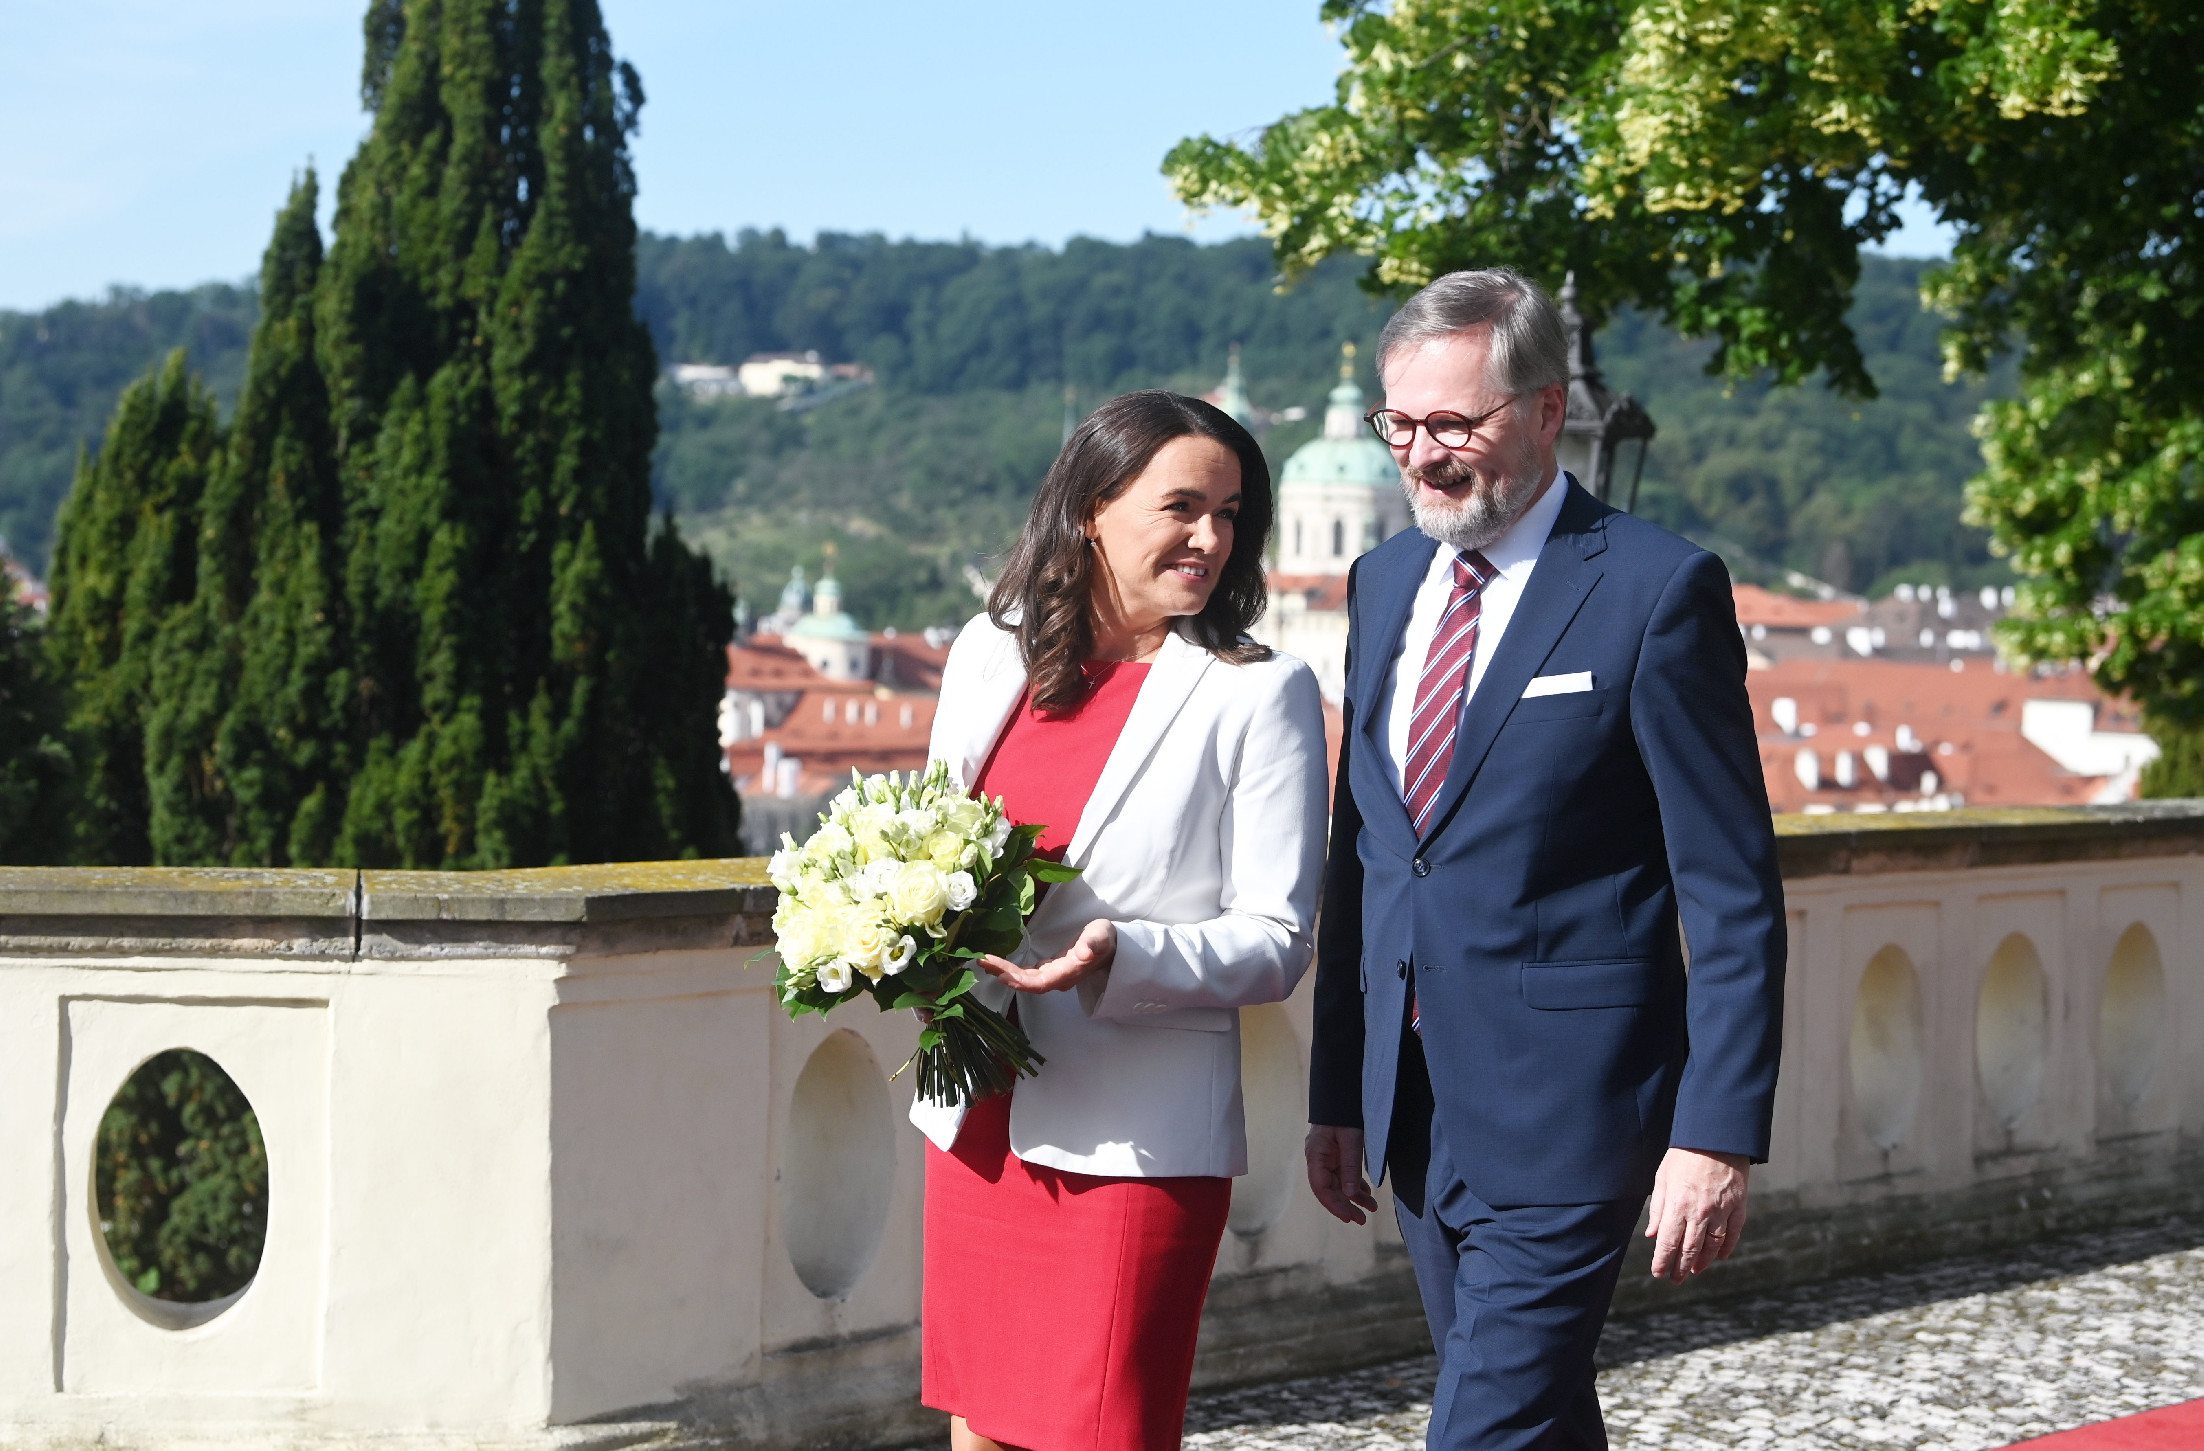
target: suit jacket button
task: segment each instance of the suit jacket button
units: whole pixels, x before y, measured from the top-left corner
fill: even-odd
[[[1420,878],[1427,877],[1430,871],[1429,863],[1419,856],[1412,861],[1413,874]]]
[[[1404,960],[1399,960],[1396,965],[1397,976],[1405,980],[1408,974],[1408,963]]]

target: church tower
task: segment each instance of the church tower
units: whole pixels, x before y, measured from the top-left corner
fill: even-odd
[[[1365,396],[1355,380],[1355,347],[1351,341],[1343,344],[1339,384],[1330,392],[1321,436],[1298,448],[1283,466],[1278,493],[1276,570],[1283,575],[1343,575],[1357,556],[1408,525],[1408,510],[1390,450],[1377,440],[1363,419]]]

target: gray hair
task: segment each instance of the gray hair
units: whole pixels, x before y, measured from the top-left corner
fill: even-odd
[[[1496,267],[1445,273],[1415,294],[1388,320],[1379,338],[1376,365],[1382,380],[1388,361],[1398,351],[1490,324],[1487,382],[1497,393],[1520,394],[1569,380],[1567,331],[1553,301],[1537,283],[1511,267]]]

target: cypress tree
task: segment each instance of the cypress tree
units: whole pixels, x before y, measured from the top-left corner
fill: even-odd
[[[323,256],[310,174],[292,192],[266,257],[248,378],[229,439],[179,359],[126,395],[98,461],[82,467],[56,545],[53,660],[73,683],[87,819],[80,859],[113,862],[481,867],[725,853],[736,844],[736,799],[717,766],[713,725],[733,602],[669,524],[652,533],[648,464],[656,433],[654,347],[634,312],[634,180],[626,148],[643,94],[632,69],[616,61],[594,0],[372,0],[362,92],[375,123],[340,182],[335,237]]]
[[[363,89],[376,123],[340,183],[335,239],[322,275],[317,321],[346,513],[346,605],[353,627],[361,748],[336,855],[360,863],[452,868],[725,851],[733,845],[734,799],[713,761],[709,722],[732,605],[669,531],[652,559],[648,467],[655,431],[655,350],[634,312],[634,181],[626,148],[643,95],[633,69],[614,61],[595,0],[381,0],[370,10]],[[665,670],[664,642],[699,665]]]
[[[348,691],[337,586],[341,510],[336,492],[327,399],[314,356],[313,303],[323,253],[315,219],[317,187],[311,171],[294,186],[263,261],[261,307],[238,411],[201,507],[195,597],[164,626],[156,653],[154,700],[147,724],[152,846],[157,860],[273,866],[329,860],[349,756]]]
[[[48,661],[35,611],[13,596],[10,581],[0,575],[0,863],[15,865],[56,863],[65,860],[69,845],[69,789],[74,763],[65,744],[64,697]]]
[[[157,644],[170,614],[195,596],[199,509],[223,442],[215,399],[187,369],[179,348],[156,373],[125,390],[97,458],[82,461],[57,523],[48,645],[53,667],[70,688],[69,730],[77,762],[74,855],[80,860],[113,866],[153,862],[145,735]]]
[[[694,586],[694,561],[679,543],[648,552],[656,354],[635,313],[635,181],[626,149],[642,94],[633,70],[614,61],[594,0],[420,0],[370,10],[365,87],[376,125],[338,187],[336,236],[322,280],[321,342],[346,502],[346,603],[356,628],[362,756],[336,851],[347,860],[443,868],[675,855],[732,848],[735,801],[712,761],[710,724],[692,746],[700,673],[662,670],[659,641],[718,659],[733,618],[725,590]]]

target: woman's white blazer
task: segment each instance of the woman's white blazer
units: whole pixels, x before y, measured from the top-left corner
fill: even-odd
[[[1112,1177],[1233,1176],[1247,1172],[1237,1009],[1288,998],[1311,960],[1326,831],[1327,767],[1319,690],[1310,668],[1288,655],[1236,666],[1173,633],[1157,655],[1076,827],[1065,860],[1084,874],[1051,888],[1030,923],[1016,960],[1029,965],[1061,954],[1096,917],[1117,924],[1114,964],[1067,992],[1022,995],[983,975],[979,993],[999,1011],[1017,996],[1021,1022],[1045,1064],[1014,1089],[1010,1146],[1022,1161]],[[930,750],[969,788],[1024,694],[1028,681],[1015,637],[981,615],[959,634],[945,668]],[[911,1118],[938,1146],[952,1147],[963,1111],[921,1098]]]

